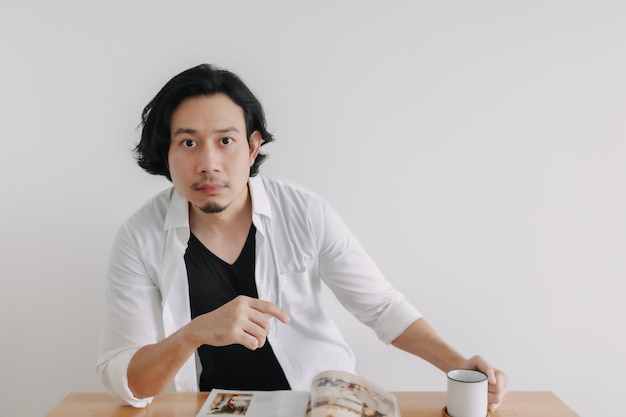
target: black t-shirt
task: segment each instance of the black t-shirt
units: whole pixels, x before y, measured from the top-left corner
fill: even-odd
[[[191,312],[192,318],[216,309],[239,295],[243,295],[258,298],[255,277],[255,227],[252,225],[244,247],[238,259],[231,265],[212,253],[191,233],[185,258],[188,276]],[[266,390],[291,389],[280,365],[277,360],[268,340],[263,347],[252,351],[239,344],[220,347],[202,345],[198,350],[202,366],[199,384],[201,392],[215,388],[247,390]]]

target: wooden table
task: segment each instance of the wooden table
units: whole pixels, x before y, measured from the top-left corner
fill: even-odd
[[[69,393],[46,417],[195,417],[209,393],[203,393],[167,393],[157,396],[149,407],[141,409],[116,404],[107,393]],[[578,415],[552,393],[548,391],[515,391],[509,393],[504,404],[500,408],[492,417],[574,417]],[[402,417],[442,417],[442,408],[445,404],[445,392],[395,392],[399,402]]]

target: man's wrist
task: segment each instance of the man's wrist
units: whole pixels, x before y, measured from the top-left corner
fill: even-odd
[[[200,340],[198,333],[195,328],[195,318],[192,321],[182,328],[180,329],[179,334],[180,342],[186,350],[194,351],[203,344]]]

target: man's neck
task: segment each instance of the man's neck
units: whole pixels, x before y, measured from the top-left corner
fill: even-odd
[[[249,229],[252,220],[252,207],[249,189],[247,187],[240,197],[236,199],[227,207],[222,211],[218,213],[205,213],[198,207],[190,205],[189,214],[190,230],[197,235],[201,234],[204,235],[208,234],[215,235],[227,235],[242,229]]]
[[[252,206],[249,191],[247,187],[242,196],[231,203],[226,209],[219,213],[205,213],[197,207],[190,206],[190,230],[202,244],[211,252],[229,264],[233,264],[239,256],[243,248],[252,223]]]

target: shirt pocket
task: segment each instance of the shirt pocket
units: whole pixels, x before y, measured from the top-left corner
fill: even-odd
[[[293,314],[314,309],[317,303],[319,291],[313,281],[310,272],[306,270],[301,272],[293,271],[284,273],[279,276],[281,299],[282,308],[289,314]]]

